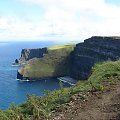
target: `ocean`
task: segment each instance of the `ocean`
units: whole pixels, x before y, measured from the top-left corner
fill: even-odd
[[[28,95],[34,95],[43,96],[46,90],[51,90],[51,91],[55,89],[59,89],[59,81],[56,79],[45,80],[28,82],[24,82],[18,81],[16,78],[17,74],[17,70],[21,67],[13,66],[12,65],[12,64],[16,58],[20,58],[22,48],[38,48],[51,46],[57,44],[59,44],[58,43],[50,41],[45,41],[37,42],[33,41],[35,42],[1,42],[0,45],[0,109],[6,109],[13,103],[19,105],[25,102],[27,94]],[[71,86],[66,83],[64,83],[64,87],[68,87]]]

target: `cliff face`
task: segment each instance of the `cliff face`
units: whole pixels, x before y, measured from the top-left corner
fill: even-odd
[[[72,66],[71,77],[73,77],[80,80],[81,79],[87,79],[90,74],[91,69],[95,63],[105,61],[110,60],[114,61],[119,59],[120,57],[120,39],[115,38],[111,37],[92,37],[84,41],[84,43],[81,43],[77,44],[74,50],[72,58],[73,64]]]
[[[34,58],[40,58],[44,56],[44,54],[48,53],[47,52],[47,48],[39,48],[37,49],[22,49],[21,55],[20,60],[19,58],[20,63],[24,63],[24,62]]]
[[[86,79],[90,76],[92,67],[93,67],[95,63],[111,60],[111,61],[115,61],[119,59],[120,57],[120,38],[110,37],[92,37],[88,39],[87,39],[82,43],[77,44],[76,46],[74,45],[63,45],[61,49],[61,46],[53,47],[52,49],[48,48],[36,49],[23,49],[21,55],[20,62],[28,61],[29,60],[36,57],[37,58],[41,58],[38,60],[29,61],[29,64],[25,66],[21,70],[21,72],[19,72],[18,77],[19,79],[23,74],[23,77],[28,78],[36,78],[36,79],[40,78],[51,77],[68,75],[78,80]],[[43,55],[47,53],[47,55],[45,56]],[[68,73],[67,71],[69,71],[69,74]]]
[[[41,48],[39,52],[38,49],[28,50],[23,50],[22,53],[21,57],[22,61],[27,61],[25,65],[19,70],[18,70],[17,74],[17,78],[20,79],[38,80],[43,79],[55,77],[64,76],[69,76],[71,68],[71,52],[74,50],[75,44],[62,44],[64,45],[59,45],[47,48],[47,50],[43,51],[41,55],[40,52],[41,52]],[[35,58],[32,59],[32,57],[37,57],[37,59]],[[43,54],[47,52],[47,54],[45,55]]]

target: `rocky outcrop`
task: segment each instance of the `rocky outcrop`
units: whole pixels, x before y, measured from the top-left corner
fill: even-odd
[[[19,60],[20,63],[24,63],[24,62],[34,58],[40,58],[44,56],[44,54],[48,53],[47,52],[47,48],[40,48],[36,49],[22,49],[21,56]]]
[[[91,70],[92,66],[96,63],[105,61],[110,60],[114,61],[119,59],[120,57],[120,40],[119,38],[109,37],[92,37],[88,39],[87,39],[82,43],[77,44],[74,50],[72,58],[73,63],[72,68],[71,75],[72,77],[80,80],[81,79],[87,79],[89,77]]]
[[[18,64],[19,62],[18,58],[17,60],[16,58],[15,63]]]
[[[23,79],[23,75],[21,74],[20,73],[18,69],[17,72],[17,79]]]

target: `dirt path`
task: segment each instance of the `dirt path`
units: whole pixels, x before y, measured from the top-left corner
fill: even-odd
[[[96,93],[92,96],[91,97],[86,104],[83,111],[77,114],[79,115],[75,117],[74,120],[120,120],[120,82],[117,83],[119,84],[112,86],[102,93]]]
[[[101,92],[95,92],[81,93],[76,95],[78,96],[74,96],[70,103],[66,103],[68,104],[62,106],[58,109],[58,113],[56,114],[52,120],[120,120],[120,81],[119,81],[114,85],[112,85],[108,87],[107,88],[105,91]],[[86,99],[83,100],[81,99],[82,97]]]

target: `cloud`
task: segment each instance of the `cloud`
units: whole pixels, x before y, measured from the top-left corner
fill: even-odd
[[[120,35],[119,31],[120,25],[119,20],[120,22],[120,7],[105,2],[105,0],[17,0],[19,1],[25,3],[23,4],[32,5],[43,6],[44,10],[42,17],[38,22],[34,21],[30,20],[30,21],[25,20],[21,20],[20,18],[16,16],[16,18],[12,17],[1,17],[0,20],[0,40],[1,38],[12,39],[57,39],[65,40],[76,39],[82,40],[88,37],[95,35],[101,35],[105,36]],[[38,15],[39,17],[39,12]]]

